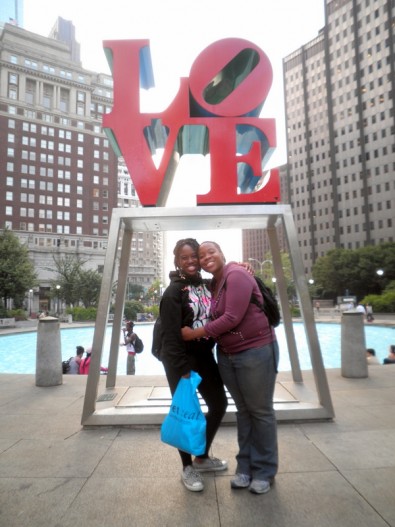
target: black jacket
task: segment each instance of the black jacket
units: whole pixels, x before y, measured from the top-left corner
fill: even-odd
[[[187,356],[192,353],[200,353],[213,350],[214,342],[212,339],[201,339],[198,341],[192,341],[184,342],[181,336],[181,328],[185,326],[192,327],[194,314],[189,304],[189,291],[188,286],[198,286],[209,282],[199,277],[193,278],[180,276],[178,272],[173,271],[169,275],[171,282],[164,292],[161,302],[160,313],[162,328],[162,339],[161,356],[162,360],[168,363],[173,369],[177,370],[180,377],[188,373],[191,369],[190,363]]]

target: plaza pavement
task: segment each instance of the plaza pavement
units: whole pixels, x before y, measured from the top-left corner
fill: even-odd
[[[346,379],[337,368],[326,370],[336,416],[332,422],[282,423],[278,426],[280,466],[275,484],[268,494],[257,496],[245,490],[231,490],[229,482],[235,470],[236,427],[227,425],[220,428],[212,447],[212,455],[229,460],[229,471],[205,475],[205,490],[200,493],[188,492],[180,482],[180,464],[177,452],[160,441],[158,427],[82,429],[80,422],[85,389],[86,376],[64,376],[63,385],[44,388],[35,386],[35,375],[0,374],[0,527],[7,527],[221,527],[374,527],[395,526],[395,366],[369,366],[369,376],[363,379]],[[314,384],[312,373],[307,371],[302,373],[306,384]],[[281,372],[278,379],[285,381],[291,377],[289,372]],[[127,381],[132,385],[139,378],[128,376]],[[106,384],[103,376],[99,390]]]

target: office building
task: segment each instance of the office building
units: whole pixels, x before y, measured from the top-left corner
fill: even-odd
[[[128,283],[143,286],[145,293],[155,280],[163,281],[163,270],[164,266],[163,257],[163,233],[159,231],[157,232],[134,232],[132,236],[131,256],[129,264]],[[137,207],[141,206],[136,191],[125,163],[121,157],[118,164],[118,202],[117,207],[122,208]]]
[[[0,196],[0,225],[10,228],[27,247],[38,274],[40,286],[34,290],[34,310],[50,308],[51,287],[55,278],[53,258],[63,258],[68,255],[77,255],[86,262],[86,267],[100,271],[103,267],[112,209],[118,205],[118,160],[101,128],[102,114],[112,110],[112,78],[108,75],[95,73],[82,68],[79,59],[79,46],[35,34],[11,24],[5,24],[1,31],[0,40],[0,179],[3,191]],[[68,21],[58,21],[52,34],[55,38],[59,34],[74,37],[74,27],[66,28]],[[152,267],[151,281],[160,276],[156,263]],[[139,252],[139,265],[145,255]],[[149,248],[149,260],[153,257]]]
[[[293,211],[306,272],[309,273],[314,262],[333,248],[355,249],[395,240],[395,114],[394,110],[395,68],[394,36],[395,30],[395,2],[391,0],[325,0],[323,6],[325,10],[325,26],[314,39],[283,59],[287,139],[289,196]]]

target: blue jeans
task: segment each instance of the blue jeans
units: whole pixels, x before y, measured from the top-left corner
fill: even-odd
[[[240,353],[230,354],[218,353],[218,363],[221,376],[235,403],[237,411],[236,413],[239,451],[236,457],[237,463],[236,472],[248,475],[259,480],[269,480],[276,475],[278,466],[277,426],[273,404],[273,400],[279,353],[278,343],[276,341],[263,347],[249,349]]]

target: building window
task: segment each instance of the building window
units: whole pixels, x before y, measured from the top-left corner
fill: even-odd
[[[42,103],[45,108],[52,109],[53,107],[53,94],[54,90],[53,86],[48,84],[44,84],[43,89],[43,98]]]
[[[34,105],[36,101],[36,83],[35,81],[31,79],[26,79],[25,101],[27,104]]]
[[[8,78],[8,98],[12,99],[13,100],[18,100],[18,93],[19,77],[18,75],[13,73],[9,73]]]
[[[84,116],[85,114],[85,93],[81,91],[77,91],[77,103],[76,112],[78,116]]]
[[[65,89],[66,88],[61,88],[60,93],[60,99],[59,103],[60,107],[60,111],[67,113],[69,112],[69,103],[70,95],[69,90]]]

